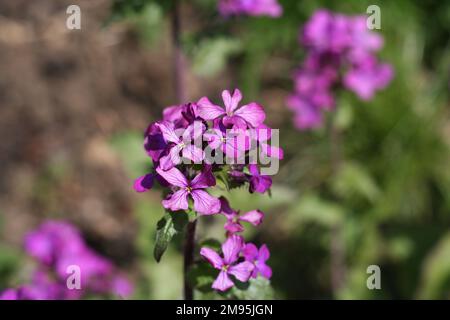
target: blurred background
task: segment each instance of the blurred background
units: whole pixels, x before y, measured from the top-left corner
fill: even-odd
[[[224,19],[218,14],[216,0],[193,0],[181,2],[181,41],[185,52],[187,95],[192,102],[205,95],[219,104],[222,89],[241,88],[245,102],[257,101],[265,107],[269,126],[281,129],[280,142],[286,153],[279,174],[275,176],[271,196],[233,191],[229,197],[232,206],[243,211],[258,208],[266,212],[266,220],[258,230],[249,228],[247,237],[258,243],[267,243],[271,251],[273,297],[291,299],[450,298],[450,111],[449,107],[450,37],[450,3],[443,1],[321,1],[279,0],[285,12],[279,19],[246,16]],[[152,257],[156,224],[163,214],[160,191],[137,194],[132,190],[133,180],[145,172],[150,164],[141,144],[147,124],[160,118],[162,109],[177,102],[173,86],[171,27],[167,2],[148,0],[16,0],[0,2],[0,207],[0,290],[23,283],[33,262],[23,251],[23,236],[47,219],[64,219],[77,226],[90,246],[113,261],[135,284],[135,299],[181,299],[182,275],[181,236],[177,236],[159,265]],[[292,75],[306,54],[297,41],[300,28],[318,8],[346,14],[364,14],[371,3],[381,7],[381,31],[386,43],[379,57],[394,66],[395,79],[370,102],[362,102],[351,92],[343,92],[337,101],[342,144],[343,162],[338,174],[333,175],[330,163],[330,141],[324,129],[300,132],[292,124],[292,114],[286,107],[286,98],[293,88]],[[341,232],[340,252],[343,258],[342,285],[337,289],[331,285],[330,271],[333,267],[333,232],[337,227]],[[200,222],[198,239],[222,234],[223,219],[207,218]],[[66,9],[71,4],[79,4],[82,14],[82,30],[68,30]],[[380,265],[382,290],[367,290],[368,265]]]

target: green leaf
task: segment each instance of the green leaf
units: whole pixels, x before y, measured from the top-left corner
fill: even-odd
[[[236,39],[221,37],[217,38],[203,40],[194,52],[193,63],[193,68],[195,73],[201,76],[205,76],[209,77],[215,75],[224,69],[228,58],[232,55],[240,51],[241,47],[240,42]]]
[[[347,198],[357,196],[361,196],[369,201],[374,202],[380,194],[380,190],[365,167],[353,162],[349,162],[343,164],[338,173],[332,181],[332,189],[340,196]]]
[[[157,225],[156,240],[154,251],[154,257],[157,262],[159,262],[162,256],[167,249],[169,244],[172,239],[174,235],[182,231],[184,227],[188,222],[187,216],[185,212],[172,212],[165,215],[162,219],[158,221]]]

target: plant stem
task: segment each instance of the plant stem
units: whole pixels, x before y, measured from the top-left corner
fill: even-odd
[[[340,222],[338,222],[331,228],[330,245],[330,260],[331,286],[334,296],[335,296],[343,286],[345,282],[346,273],[345,258],[345,247],[342,235],[342,226]],[[334,178],[340,169],[342,159],[342,155],[341,150],[342,138],[339,130],[336,126],[335,120],[336,110],[331,120],[329,129],[330,141],[330,156],[332,174]]]
[[[181,29],[180,0],[174,0],[171,19],[172,31],[173,54],[172,57],[174,88],[176,99],[180,105],[186,102],[186,90],[184,80],[185,68],[182,45],[180,39]],[[193,289],[188,280],[188,273],[193,263],[194,259],[196,220],[195,220],[187,224],[184,246],[184,300],[193,300]]]
[[[181,20],[180,11],[179,0],[174,0],[171,20],[172,28],[172,32],[173,54],[172,58],[173,70],[173,77],[175,93],[176,98],[179,104],[186,103],[186,90],[184,82],[185,67],[182,46],[180,39],[181,30]]]
[[[193,289],[188,280],[188,273],[192,265],[194,260],[195,238],[195,234],[197,221],[195,220],[187,224],[186,234],[184,246],[184,300],[193,300]]]

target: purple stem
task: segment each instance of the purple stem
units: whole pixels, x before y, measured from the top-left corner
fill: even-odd
[[[186,234],[184,246],[184,300],[193,300],[193,289],[188,279],[188,274],[191,267],[194,261],[195,237],[195,233],[197,221],[195,220],[187,224]]]

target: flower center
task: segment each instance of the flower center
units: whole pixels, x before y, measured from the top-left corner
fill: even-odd
[[[189,186],[184,189],[189,193],[191,193],[193,189],[191,189],[193,188]]]

